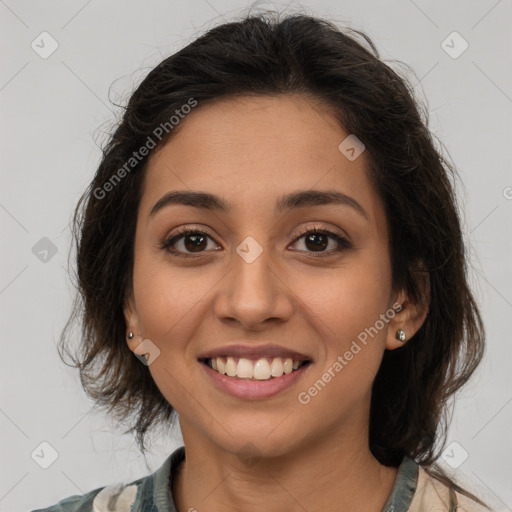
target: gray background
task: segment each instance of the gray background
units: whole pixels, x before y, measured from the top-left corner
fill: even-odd
[[[225,0],[150,1],[88,0],[34,2],[0,0],[0,31],[3,48],[0,73],[2,180],[0,195],[1,250],[0,291],[2,355],[0,362],[1,385],[0,426],[0,511],[18,512],[48,506],[63,498],[117,482],[133,480],[154,471],[181,441],[176,429],[167,439],[154,439],[147,467],[131,437],[122,435],[108,419],[90,411],[91,404],[80,387],[77,372],[61,363],[54,345],[69,314],[72,291],[66,270],[70,242],[69,219],[76,202],[92,177],[101,155],[96,143],[115,120],[109,99],[123,101],[147,72],[164,57],[185,45],[210,27],[243,12],[250,3]],[[479,372],[458,399],[447,441],[453,443],[442,462],[459,466],[455,473],[496,503],[496,510],[512,510],[511,437],[512,403],[510,364],[512,353],[509,323],[512,313],[512,279],[510,270],[512,201],[512,179],[510,161],[512,97],[512,72],[510,64],[512,5],[510,0],[453,1],[399,0],[387,1],[327,0],[289,4],[288,10],[320,15],[368,32],[386,60],[399,59],[416,71],[408,74],[420,99],[428,99],[431,128],[446,146],[463,179],[464,227],[469,244],[472,283],[488,330],[488,352]],[[458,58],[448,55],[441,43],[455,30],[470,46]],[[51,50],[51,39],[39,35],[46,30],[58,44],[57,50],[45,59],[39,53]],[[462,50],[462,39],[447,38],[452,53]],[[48,442],[59,456],[46,470],[39,465],[50,462],[51,450],[41,442]],[[287,3],[259,3],[260,8],[275,6],[282,11]],[[56,253],[43,253],[52,245]]]

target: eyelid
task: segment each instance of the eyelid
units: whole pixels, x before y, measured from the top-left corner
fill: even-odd
[[[318,233],[326,232],[339,237],[344,238],[349,242],[351,242],[350,236],[343,230],[337,227],[333,227],[319,226],[310,222],[302,226],[301,227],[299,232],[298,237],[300,237],[313,231],[320,232]],[[293,240],[296,241],[297,237]]]

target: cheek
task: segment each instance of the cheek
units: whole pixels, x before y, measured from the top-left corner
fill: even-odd
[[[365,423],[370,402],[372,385],[381,363],[384,350],[387,331],[387,323],[380,320],[380,315],[385,312],[385,301],[376,300],[377,294],[368,293],[364,295],[362,288],[357,300],[348,290],[333,297],[333,302],[325,301],[326,307],[323,311],[318,310],[318,317],[330,325],[329,334],[324,338],[325,354],[315,372],[306,378],[298,391],[297,398],[301,420],[305,422],[317,421],[313,418],[321,418],[324,425],[336,425],[340,417],[352,417]]]
[[[166,386],[172,385],[173,380],[169,375],[178,377],[181,379],[190,378],[190,369],[196,365],[195,352],[196,348],[194,344],[198,329],[211,313],[211,305],[208,301],[208,297],[218,284],[219,276],[210,267],[176,267],[164,258],[141,251],[136,259],[134,269],[134,291],[140,325],[143,337],[152,341],[160,351],[159,357],[150,365],[150,370],[156,382]]]
[[[155,383],[170,404],[179,410],[187,410],[187,391],[190,387],[191,369],[196,363],[190,343],[197,325],[207,312],[201,299],[213,285],[194,276],[194,269],[177,269],[153,260],[147,261],[141,256],[134,266],[134,293],[143,337],[150,340],[158,347],[159,355],[149,366],[149,370]]]
[[[134,292],[142,331],[144,336],[153,340],[164,349],[177,348],[184,342],[183,335],[183,327],[190,318],[194,316],[208,287],[206,282],[194,274],[194,269],[173,269],[168,265],[162,265],[157,262],[150,262],[147,266],[142,258],[139,265],[135,264],[134,273]]]
[[[315,321],[318,329],[330,342],[325,344],[331,349],[342,350],[347,349],[353,339],[356,339],[358,335],[374,325],[387,310],[391,288],[389,264],[385,259],[377,260],[361,254],[338,268],[328,272],[312,274],[303,274],[298,278],[294,278],[293,291],[307,307],[305,311],[309,311],[309,318]],[[379,321],[380,331],[385,331]],[[382,338],[384,333],[379,332]]]
[[[317,275],[315,279],[304,277],[293,287],[294,291],[304,299],[311,322],[315,322],[317,332],[321,334],[323,343],[320,366],[315,374],[311,376],[302,389],[307,395],[302,403],[310,399],[322,407],[331,400],[349,407],[358,402],[369,392],[381,362],[384,350],[389,321],[393,316],[387,314],[391,285],[389,263],[386,259],[370,257],[369,251],[365,254],[361,254],[342,267],[324,277]]]

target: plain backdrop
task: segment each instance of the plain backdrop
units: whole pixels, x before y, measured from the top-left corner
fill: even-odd
[[[1,159],[0,221],[1,229],[0,305],[1,309],[0,511],[21,512],[54,504],[62,498],[114,483],[136,479],[154,471],[181,441],[179,430],[169,427],[169,435],[153,439],[146,464],[132,437],[122,435],[108,419],[94,412],[80,385],[77,371],[62,364],[55,345],[69,313],[72,296],[67,267],[71,238],[68,224],[75,204],[95,172],[101,153],[96,143],[116,120],[112,101],[124,100],[153,66],[213,26],[244,13],[250,2],[226,0],[188,0],[110,1],[88,0],[31,2],[23,0],[1,0],[0,9],[2,57],[0,61]],[[512,350],[509,321],[512,316],[511,230],[512,210],[511,136],[512,92],[511,48],[512,4],[511,0],[433,1],[312,0],[299,3],[257,3],[255,10],[269,8],[320,15],[368,33],[387,62],[398,60],[412,67],[409,78],[430,112],[430,128],[446,146],[465,186],[460,192],[471,267],[471,280],[487,329],[488,351],[479,371],[458,399],[448,437],[448,459],[459,461],[455,473],[494,500],[497,510],[512,510],[511,432],[512,412],[511,370]]]

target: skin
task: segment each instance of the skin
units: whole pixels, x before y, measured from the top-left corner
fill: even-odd
[[[199,105],[184,119],[171,139],[151,156],[139,210],[135,241],[134,287],[124,304],[127,330],[136,333],[128,346],[135,352],[143,339],[150,339],[161,351],[148,368],[162,393],[178,412],[187,456],[171,486],[178,511],[262,510],[275,511],[322,511],[326,510],[381,511],[395,483],[397,469],[380,465],[368,448],[368,430],[371,387],[384,352],[404,346],[394,335],[401,327],[410,339],[421,326],[427,314],[410,302],[405,292],[392,292],[387,223],[383,203],[368,180],[366,153],[350,162],[337,147],[348,135],[321,102],[295,94],[276,97],[262,96],[223,99],[207,105]],[[242,340],[259,345],[272,342],[308,355],[314,362],[292,387],[271,398],[256,400],[237,399],[213,387],[197,358],[199,353]],[[274,215],[274,203],[284,193],[312,189],[341,191],[357,200],[367,213],[367,219],[348,206],[320,205]],[[296,398],[321,378],[364,329],[371,326],[397,302],[403,307],[306,406]],[[150,217],[152,206],[170,190],[206,191],[220,196],[234,205],[231,213],[211,212],[182,205],[169,206]],[[200,228],[210,235],[199,258],[177,258],[158,245],[184,226]],[[327,229],[348,239],[354,246],[335,253],[338,243],[328,237],[328,246],[318,251],[300,235],[307,228]],[[254,262],[248,264],[235,250],[248,235],[254,238],[264,251]],[[176,250],[190,254],[194,244],[183,238],[173,246]],[[329,256],[314,258],[321,251]]]

